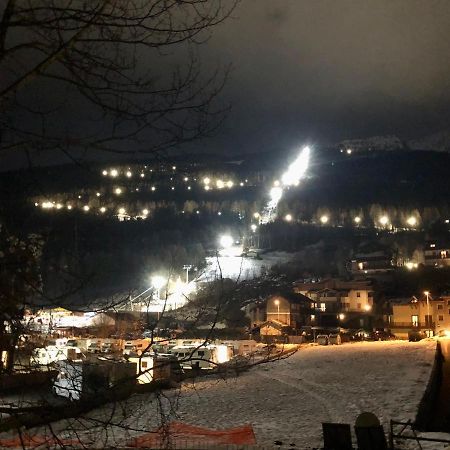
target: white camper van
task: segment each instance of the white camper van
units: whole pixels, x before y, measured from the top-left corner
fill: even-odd
[[[195,368],[202,369],[213,369],[219,364],[227,362],[232,358],[233,354],[232,348],[226,345],[204,345],[200,346],[190,345],[185,345],[183,346],[176,346],[171,349],[170,353],[175,355],[179,361],[182,368],[185,369],[191,369]]]

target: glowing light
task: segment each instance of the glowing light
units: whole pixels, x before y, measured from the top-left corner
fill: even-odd
[[[172,170],[176,170],[176,166],[172,166]]]
[[[372,306],[368,304],[367,303],[364,307],[364,310],[367,312],[371,310],[372,308]]]
[[[131,171],[127,171],[126,174],[126,175],[129,179],[132,175],[132,172]]]
[[[118,171],[115,169],[111,169],[110,174],[113,177],[117,177],[118,175]]]
[[[418,267],[418,263],[412,262],[413,261],[409,261],[405,263],[405,267],[409,270],[417,269]]]
[[[165,285],[166,281],[167,280],[163,277],[158,275],[156,275],[151,278],[152,286],[159,290],[160,289]]]
[[[275,187],[281,186],[280,185],[280,181],[279,180],[275,180],[273,184]]]
[[[103,170],[102,173],[103,176],[106,176],[108,174],[107,170]]]
[[[232,188],[234,184],[230,179],[228,182],[227,180],[227,186],[228,188]]]
[[[220,211],[217,213],[220,217],[222,215],[221,211]]]
[[[275,204],[275,205],[279,202],[282,197],[283,193],[283,191],[281,187],[273,187],[270,191],[270,202]]]
[[[184,177],[184,181],[188,181],[190,179],[188,177]]]
[[[417,225],[417,221],[416,217],[412,216],[407,219],[407,224],[412,227],[413,227]]]
[[[223,181],[224,180],[219,180],[221,179],[217,180],[216,185],[218,189],[220,189],[224,188],[225,184]]]
[[[210,190],[210,186],[209,185],[205,185],[204,188],[206,191]]]
[[[43,202],[41,206],[44,209],[50,209],[54,207],[53,203],[49,201],[45,202]]]
[[[36,202],[34,204],[36,207],[40,205],[38,204],[40,203]]]
[[[90,208],[89,205],[84,205],[83,208],[84,211],[87,212],[91,209]]]
[[[360,224],[361,222],[361,218],[358,216],[354,218],[354,222],[357,224]]]
[[[105,213],[106,212],[106,208],[105,207],[101,207],[100,210],[101,213]]]
[[[154,187],[153,185],[151,188],[151,191],[155,191],[156,189],[155,185]]]
[[[203,180],[203,182],[205,185],[209,185],[211,180],[210,179],[209,177],[205,177]]]
[[[219,241],[222,248],[226,249],[230,248],[233,244],[233,238],[229,235],[224,235],[220,237],[220,241]]]
[[[175,188],[173,185],[171,188],[172,191],[176,189]]]
[[[144,178],[145,176],[144,172],[143,174],[142,172],[140,175],[141,178]]]
[[[145,216],[149,214],[149,210],[147,209],[143,209],[142,214]]]
[[[70,210],[72,209],[72,205],[68,204],[70,205],[67,205],[67,209]]]
[[[260,214],[257,212],[256,211],[253,215],[254,218],[256,219],[260,218]]]
[[[386,226],[389,222],[389,218],[385,215],[384,215],[379,218],[379,222],[382,226]]]
[[[59,203],[57,204],[56,205],[56,209],[58,209],[58,210],[62,208],[63,206],[63,205]]]
[[[119,208],[118,212],[120,213],[118,214],[125,215],[126,213],[126,212],[125,208],[121,207],[122,208]]]
[[[241,187],[245,185],[244,184],[243,182],[240,182],[240,185]]]
[[[320,218],[320,222],[323,224],[327,224],[329,221],[329,217],[326,215],[322,215]]]
[[[285,219],[287,222],[291,222],[292,220],[292,216],[291,214],[287,214],[285,215]]]
[[[342,313],[338,315],[339,319],[340,321],[341,319],[341,321],[345,319],[345,314]]]
[[[281,180],[284,186],[288,186],[295,185],[305,174],[309,164],[309,160],[310,150],[308,146],[305,146],[302,150],[300,154],[295,161],[291,164],[286,172],[282,176]]]
[[[351,150],[350,148],[346,150],[346,152],[348,155],[352,154],[352,148]]]
[[[98,197],[100,197],[101,193],[100,195],[100,192],[97,192],[96,195]]]
[[[120,188],[116,188],[114,191],[114,192],[116,195],[120,195],[122,193],[122,189]]]
[[[251,227],[250,227],[253,232],[255,232],[257,229],[257,225],[256,224],[252,224]]]
[[[187,189],[190,190],[191,190],[191,186],[188,186]]]

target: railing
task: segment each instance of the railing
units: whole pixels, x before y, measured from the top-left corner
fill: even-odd
[[[435,324],[434,322],[430,323],[424,322],[391,322],[386,325],[390,328],[400,328],[421,329],[427,329],[434,328]]]
[[[415,430],[414,425],[411,420],[404,422],[390,420],[389,446],[390,449],[394,449],[394,439],[407,440],[415,440],[421,450],[422,448],[420,442],[436,442],[450,444],[450,440],[443,439],[422,437],[417,435]],[[403,434],[409,427],[411,432],[412,433],[407,435]],[[394,428],[396,426],[401,426],[401,430],[397,432]]]

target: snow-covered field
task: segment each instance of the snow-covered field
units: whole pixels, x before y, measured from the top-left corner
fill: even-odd
[[[271,447],[276,440],[283,442],[286,448],[295,443],[296,448],[311,448],[320,446],[322,439],[321,422],[339,422],[353,425],[358,414],[364,411],[374,412],[383,422],[386,432],[389,419],[413,419],[429,378],[434,356],[435,341],[425,341],[414,343],[403,341],[386,342],[367,342],[324,347],[306,346],[289,358],[256,367],[238,377],[225,380],[209,379],[198,380],[194,383],[186,383],[182,388],[163,392],[165,396],[158,401],[150,394],[136,396],[113,410],[109,406],[93,412],[85,420],[72,422],[82,440],[94,442],[96,446],[124,444],[128,438],[156,428],[160,424],[161,412],[167,421],[175,420],[198,426],[204,426],[218,429],[249,424],[253,426],[258,444]],[[54,425],[53,430],[68,430],[66,421]],[[102,426],[106,417],[116,425]],[[71,434],[64,432],[67,438]]]
[[[277,264],[289,262],[295,255],[294,253],[280,252],[270,252],[260,256],[263,259],[245,258],[238,256],[230,256],[208,257],[206,259],[207,266],[204,273],[197,281],[211,281],[221,277],[236,280],[245,280],[255,278],[263,275],[273,266]]]

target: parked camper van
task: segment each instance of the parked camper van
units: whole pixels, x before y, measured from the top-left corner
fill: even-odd
[[[219,364],[229,361],[233,356],[231,347],[224,345],[206,345],[202,346],[188,345],[183,346],[175,346],[169,351],[176,356],[179,361],[182,368],[185,369],[213,369]]]
[[[126,341],[124,347],[123,354],[126,355],[130,355],[135,354],[140,355],[145,351],[149,351],[150,349],[150,344],[151,340],[149,339],[138,339],[134,340]]]
[[[65,360],[70,359],[75,359],[81,356],[81,351],[77,348],[73,348],[50,346],[46,346],[48,347],[34,349],[32,355],[31,359],[31,363],[35,365],[48,365],[57,361]]]

